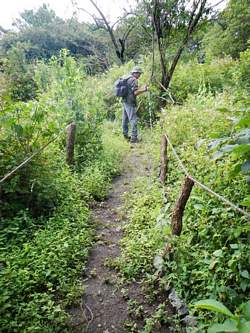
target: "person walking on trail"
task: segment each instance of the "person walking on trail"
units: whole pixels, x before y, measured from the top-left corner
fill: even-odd
[[[128,140],[132,143],[138,142],[137,124],[136,103],[136,97],[144,92],[148,91],[148,86],[146,85],[140,88],[138,86],[138,80],[142,73],[141,67],[135,66],[132,70],[130,75],[127,80],[128,89],[128,93],[123,99],[123,106],[122,123],[122,127],[124,138]],[[128,134],[128,126],[130,122],[131,128],[131,140]]]

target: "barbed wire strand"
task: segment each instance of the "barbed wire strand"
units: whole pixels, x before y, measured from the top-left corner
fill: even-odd
[[[212,195],[216,197],[220,200],[225,203],[231,207],[235,210],[246,216],[249,220],[250,218],[250,214],[248,213],[244,210],[239,207],[238,206],[219,194],[215,192],[199,181],[191,175],[189,173],[187,169],[181,160],[176,151],[169,138],[165,133],[164,135],[169,145],[172,150],[174,155],[178,162],[185,175],[189,178],[200,187],[205,190]]]
[[[63,128],[57,135],[57,136],[50,140],[36,151],[29,157],[27,158],[20,164],[7,174],[0,180],[0,184],[1,184],[14,174],[15,172],[21,168],[31,160],[37,155],[50,145],[53,142],[57,139],[64,130]]]

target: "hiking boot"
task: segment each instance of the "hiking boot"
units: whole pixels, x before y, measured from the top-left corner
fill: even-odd
[[[124,139],[128,141],[132,140],[131,139],[131,137],[127,135],[124,135]]]
[[[140,140],[137,138],[131,138],[130,143],[138,143]]]

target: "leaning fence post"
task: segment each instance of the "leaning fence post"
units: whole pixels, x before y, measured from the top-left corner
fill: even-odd
[[[76,125],[75,123],[71,123],[66,127],[67,135],[66,152],[66,162],[70,165],[72,165],[74,162],[74,147],[75,137]]]
[[[161,162],[160,171],[160,180],[163,185],[165,182],[168,169],[168,164],[167,147],[168,143],[166,135],[164,135],[162,136],[161,147],[161,151],[160,158]]]
[[[178,199],[172,214],[171,224],[172,228],[172,234],[175,235],[179,236],[181,234],[182,230],[182,221],[183,215],[185,208],[187,202],[193,187],[194,183],[194,181],[188,177],[186,177],[183,184],[180,197]]]

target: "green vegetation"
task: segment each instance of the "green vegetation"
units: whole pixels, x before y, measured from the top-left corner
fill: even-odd
[[[83,288],[80,279],[92,240],[93,225],[91,226],[88,205],[95,200],[104,200],[112,177],[119,172],[121,159],[127,149],[119,138],[111,139],[108,136],[110,124],[101,125],[101,121],[106,116],[99,111],[103,105],[88,97],[92,84],[85,85],[86,73],[63,51],[60,58],[52,59],[49,64],[39,63],[35,74],[39,91],[39,99],[31,101],[7,104],[2,108],[1,121],[2,130],[0,138],[1,146],[1,175],[6,174],[27,157],[52,139],[58,136],[43,152],[37,155],[27,164],[1,185],[1,253],[0,257],[1,267],[0,283],[1,287],[1,329],[5,332],[67,332],[67,318],[66,307],[81,296]],[[65,163],[65,125],[72,120],[77,124],[75,155],[75,164],[72,171]]]
[[[250,61],[249,0],[231,0],[222,12],[216,13],[205,6],[196,28],[184,39],[192,13],[184,0],[163,2],[142,0],[138,2],[134,15],[128,15],[113,27],[114,37],[126,46],[122,66],[118,65],[117,54],[101,19],[97,19],[96,24],[79,23],[77,19],[63,20],[45,5],[36,11],[26,10],[16,22],[16,31],[5,31],[0,26],[0,179],[42,147],[49,145],[5,181],[0,183],[0,331],[5,333],[38,332],[69,332],[67,308],[78,300],[84,290],[81,278],[93,242],[94,226],[91,220],[90,208],[94,202],[105,199],[113,176],[121,172],[123,159],[130,147],[120,136],[121,104],[113,95],[113,84],[118,77],[128,73],[135,63],[144,69],[140,84],[150,83],[150,93],[139,97],[138,113],[143,142],[139,147],[146,155],[145,168],[148,172],[138,177],[125,197],[125,208],[129,222],[124,228],[124,237],[121,242],[121,256],[113,263],[125,280],[141,280],[147,288],[146,297],[152,301],[163,298],[173,288],[188,305],[198,322],[195,328],[185,328],[178,316],[170,318],[166,316],[166,300],[160,303],[153,314],[147,318],[141,332],[149,333],[161,325],[171,324],[181,332],[237,332],[246,333],[249,328],[250,263],[249,258],[249,221],[242,215],[198,187],[194,187],[185,211],[181,236],[175,238],[171,233],[171,215],[184,178],[172,151],[168,147],[169,163],[167,179],[163,187],[159,180],[160,141],[163,132],[167,134],[190,173],[200,181],[248,212],[250,204],[249,186],[250,182],[250,120],[249,115]],[[66,126],[72,122],[76,124],[74,163],[69,166],[66,162]],[[131,303],[131,311],[141,316],[141,309]],[[132,333],[137,330],[133,323],[127,321],[127,327]],[[175,58],[179,46],[183,57]],[[217,314],[205,313],[199,309],[209,309]],[[165,84],[167,89],[160,87],[159,80]]]
[[[249,207],[249,188],[245,178],[249,171],[248,167],[249,155],[249,116],[247,94],[242,83],[244,76],[238,76],[237,90],[226,81],[228,85],[223,92],[218,91],[215,95],[212,90],[217,80],[216,74],[208,87],[202,84],[202,90],[189,96],[183,105],[169,106],[162,114],[161,127],[155,127],[153,133],[145,132],[147,154],[154,161],[152,178],[142,177],[136,181],[132,194],[127,198],[127,204],[130,209],[129,217],[130,223],[125,230],[126,235],[122,243],[122,256],[117,265],[127,278],[143,277],[150,286],[150,293],[160,293],[173,287],[188,304],[205,297],[216,298],[233,309],[249,298],[249,224],[246,218],[242,216],[195,185],[185,211],[181,237],[172,237],[170,230],[171,211],[178,196],[184,177],[169,147],[169,170],[164,190],[160,187],[157,166],[159,155],[161,134],[166,131],[177,150],[179,155],[186,165],[190,173],[214,190],[235,203]],[[180,65],[174,81],[189,84],[185,73]],[[241,62],[231,64],[234,77],[244,65],[245,59],[242,53]],[[158,259],[167,243],[172,249],[163,259]],[[161,271],[160,278],[156,270]],[[210,65],[205,64],[203,70]]]
[[[227,332],[232,332],[247,333],[250,328],[250,300],[246,303],[241,305],[241,313],[238,315],[234,314],[221,303],[211,299],[208,300],[203,300],[196,303],[195,307],[199,309],[205,309],[225,315],[228,319],[222,324],[215,324],[208,328],[208,333]]]

